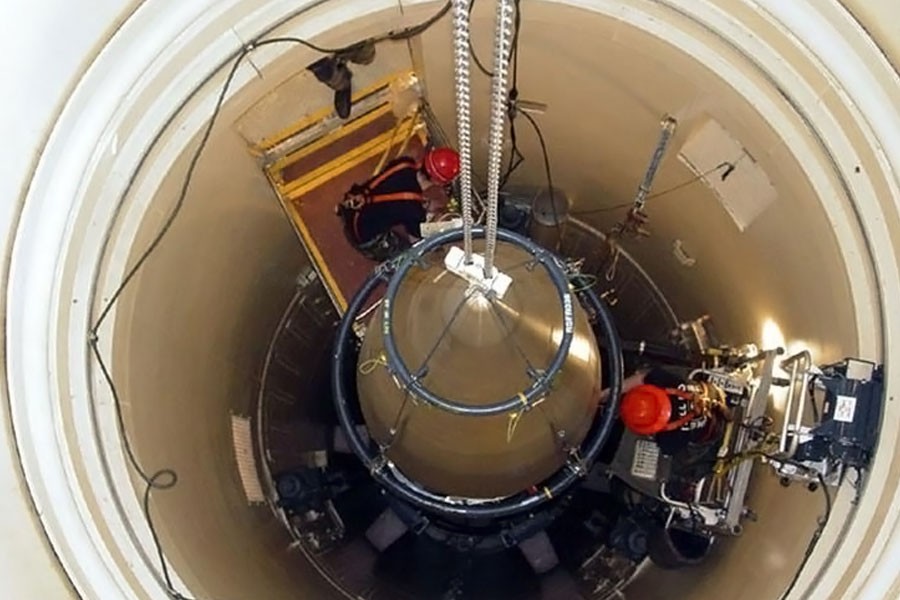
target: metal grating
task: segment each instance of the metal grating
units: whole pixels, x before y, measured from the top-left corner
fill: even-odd
[[[239,475],[249,504],[259,504],[264,503],[266,499],[259,479],[255,454],[253,447],[253,438],[250,419],[233,415],[231,419],[233,444]]]

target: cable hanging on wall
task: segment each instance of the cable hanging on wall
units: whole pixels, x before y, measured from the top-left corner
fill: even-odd
[[[279,44],[300,45],[320,53],[338,56],[352,54],[386,41],[402,41],[421,35],[442,18],[452,8],[449,0],[431,17],[420,23],[367,38],[342,47],[334,48],[323,47],[301,38],[284,36],[251,41],[237,52],[224,83],[217,97],[216,103],[198,144],[192,155],[175,203],[156,234],[127,271],[100,311],[89,330],[88,343],[112,398],[120,438],[128,463],[145,485],[141,500],[142,509],[160,565],[160,573],[167,595],[174,600],[194,600],[175,587],[150,508],[151,492],[175,488],[178,482],[176,470],[167,467],[151,472],[144,468],[137,456],[125,425],[121,397],[114,379],[100,349],[100,329],[120,299],[124,291],[154,253],[168,233],[183,208],[198,163],[208,143],[238,69],[245,58],[257,48]]]

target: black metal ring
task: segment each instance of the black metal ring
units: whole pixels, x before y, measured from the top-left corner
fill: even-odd
[[[573,300],[566,274],[554,255],[529,239],[509,231],[498,229],[498,239],[521,247],[534,257],[536,261],[544,267],[558,293],[563,315],[563,331],[558,350],[546,370],[535,375],[530,385],[519,393],[509,398],[489,404],[475,406],[465,405],[438,395],[429,390],[418,377],[413,375],[398,352],[391,325],[393,318],[393,301],[405,276],[414,265],[420,264],[423,256],[435,249],[463,238],[463,229],[453,229],[428,238],[408,251],[388,285],[383,304],[383,336],[387,367],[403,387],[416,397],[435,407],[455,414],[467,416],[490,416],[518,410],[529,410],[533,403],[545,396],[555,375],[560,371],[569,353],[574,331],[574,317]],[[485,236],[484,228],[476,228],[473,232],[473,237],[480,238]]]
[[[578,465],[567,465],[536,487],[536,491],[525,491],[492,502],[462,503],[429,496],[397,478],[389,469],[385,468],[381,451],[374,443],[365,441],[357,430],[352,414],[347,386],[348,376],[355,373],[356,365],[348,372],[347,366],[348,351],[354,338],[352,325],[371,294],[387,275],[385,271],[378,269],[368,277],[352,300],[339,326],[333,354],[332,389],[338,419],[352,450],[372,474],[375,480],[392,494],[424,510],[447,516],[481,519],[491,519],[507,517],[532,510],[561,495],[587,472]],[[608,352],[609,392],[601,415],[594,423],[580,447],[581,463],[589,470],[611,432],[617,415],[623,380],[623,362],[620,341],[610,312],[593,290],[587,290],[582,295],[596,313],[603,343]]]

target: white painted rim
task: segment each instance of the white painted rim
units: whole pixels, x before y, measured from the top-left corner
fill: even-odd
[[[55,125],[32,181],[15,239],[8,287],[7,352],[10,399],[23,469],[47,535],[80,595],[89,598],[166,598],[137,498],[127,484],[129,474],[119,443],[110,399],[90,361],[85,341],[97,290],[100,297],[115,287],[131,252],[131,243],[159,181],[209,116],[219,84],[196,87],[209,74],[220,83],[221,68],[243,43],[302,12],[279,32],[309,38],[369,12],[396,7],[394,0],[348,0],[327,3],[273,1],[260,8],[248,0],[224,0],[186,3],[175,0],[147,0],[97,55]],[[871,178],[848,172],[860,160],[847,132],[854,127],[876,151],[879,163],[866,165],[866,172],[889,181],[892,211],[900,196],[900,118],[888,95],[900,86],[882,57],[845,13],[833,7],[773,0],[742,0],[766,17],[766,32],[752,32],[719,10],[710,0],[661,0],[656,4],[602,0],[550,0],[606,14],[650,33],[733,76],[731,85],[762,113],[784,137],[820,195],[838,238],[853,293],[862,352],[896,356],[900,323],[900,281],[889,230],[897,215],[884,213]],[[809,566],[810,575],[830,557],[831,569],[815,581],[811,597],[828,597],[845,575],[846,564],[860,549],[877,506],[897,492],[886,474],[896,459],[899,408],[890,402],[871,480],[854,519],[842,532],[838,513]],[[884,598],[897,578],[894,557],[900,556],[900,503],[892,503],[881,532],[850,585],[853,597]],[[795,69],[764,42],[774,35],[789,38],[820,71],[827,72],[843,103],[844,116],[830,113]],[[177,112],[178,131],[166,131],[123,204],[120,200],[146,148]],[[755,64],[763,79],[744,78],[720,54],[725,45]],[[287,48],[265,48],[253,57],[256,66],[264,66]],[[796,106],[771,102],[767,91],[777,83]],[[254,75],[250,68],[241,68],[232,88],[232,96]],[[897,396],[899,382],[887,372],[887,396]],[[843,539],[831,557],[825,547],[841,533]],[[59,198],[71,198],[69,213],[57,210]],[[160,81],[168,82],[167,94],[158,94]]]

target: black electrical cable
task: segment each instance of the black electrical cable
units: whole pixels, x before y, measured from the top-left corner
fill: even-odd
[[[446,15],[452,6],[452,1],[448,0],[438,12],[428,19],[418,24],[406,27],[396,31],[391,31],[384,35],[372,38],[372,42],[377,43],[383,41],[400,41],[409,39],[420,35],[426,31],[437,22]]]
[[[142,503],[144,516],[160,561],[161,572],[169,595],[176,600],[192,600],[174,587],[150,509],[150,499],[152,491],[170,489],[177,485],[178,475],[173,469],[165,468],[148,475],[137,458],[125,426],[118,390],[99,349],[99,329],[127,286],[166,236],[183,206],[196,167],[219,115],[227,92],[243,59],[254,47],[285,42],[283,38],[261,42],[243,49],[235,60],[218,97],[211,117],[190,162],[176,202],[159,231],[126,274],[104,307],[90,331],[90,346],[112,395],[119,433],[129,463],[145,484]]]
[[[535,132],[538,138],[542,153],[546,176],[549,196],[555,227],[562,241],[562,231],[557,209],[551,168],[547,146],[542,132],[537,122],[529,113],[522,111],[522,114],[531,125]]]
[[[518,96],[517,86],[518,76],[518,62],[521,19],[521,11],[520,0],[516,0],[515,5],[514,31],[512,41],[511,57],[512,65],[512,82],[509,94],[509,108],[508,113],[510,136],[512,147],[508,165],[505,171],[501,176],[499,182],[499,189],[503,189],[514,171],[524,162],[525,158],[518,147],[515,125],[515,118],[518,112],[515,104]],[[470,38],[468,43],[470,54],[478,70],[488,77],[493,77],[493,72],[487,69],[475,50]],[[471,0],[468,9],[470,17],[476,0]]]
[[[166,236],[183,207],[198,162],[208,142],[238,68],[246,56],[258,47],[283,43],[297,44],[325,54],[338,54],[350,51],[366,44],[404,40],[422,34],[449,11],[452,2],[447,2],[437,13],[422,23],[376,36],[339,48],[325,48],[303,39],[294,37],[277,37],[249,43],[237,55],[220,92],[208,123],[192,156],[175,204],[151,242],[127,272],[101,311],[89,332],[89,345],[112,396],[119,435],[129,464],[145,485],[142,497],[142,508],[160,564],[160,568],[167,594],[175,600],[194,600],[180,592],[174,587],[150,508],[150,500],[153,491],[171,489],[178,483],[178,475],[174,469],[164,468],[149,474],[143,467],[137,457],[125,426],[121,398],[116,385],[99,348],[99,330],[126,288]]]
[[[393,30],[355,42],[342,47],[332,48],[322,47],[303,39],[294,37],[274,37],[252,45],[247,49],[251,50],[255,47],[269,43],[291,42],[302,45],[323,54],[341,54],[348,53],[365,45],[376,44],[386,41],[403,41],[421,35],[443,17],[452,8],[452,1],[447,1],[440,10],[423,22],[396,30]]]
[[[813,422],[818,423],[820,422],[820,415],[815,393],[815,385],[818,378],[818,374],[813,374],[808,381],[807,390],[807,394],[813,414]]]
[[[508,165],[506,170],[499,180],[499,189],[504,189],[514,171],[524,162],[525,158],[518,147],[515,120],[519,110],[517,104],[519,94],[517,85],[518,79],[518,69],[519,43],[521,27],[521,11],[520,0],[515,0],[514,34],[512,42],[512,76],[511,87],[508,94],[508,114],[511,146],[511,151]]]
[[[515,124],[515,118],[517,114],[516,101],[518,97],[517,83],[518,79],[518,62],[521,21],[521,11],[520,0],[515,0],[514,32],[511,44],[512,78],[509,94],[509,106],[507,114],[509,119],[510,137],[512,147],[508,165],[505,172],[501,176],[499,182],[499,189],[503,189],[514,171],[524,162],[525,158],[518,148]],[[468,42],[470,54],[477,68],[488,77],[493,77],[493,72],[487,69],[481,61],[473,46],[470,37]],[[468,10],[470,17],[476,0],[472,0],[469,5]]]
[[[500,178],[498,186],[500,190],[504,189],[510,177],[520,165],[524,162],[525,158],[518,147],[517,140],[517,134],[515,124],[515,116],[510,113],[509,123],[511,147],[511,151],[507,168]],[[511,108],[511,112],[516,109]]]
[[[161,571],[169,595],[177,600],[192,600],[176,590],[172,582],[162,548],[149,507],[150,494],[152,490],[164,490],[173,488],[178,482],[177,472],[170,468],[165,468],[148,475],[141,465],[136,456],[125,426],[121,405],[121,400],[116,386],[98,348],[98,338],[94,332],[90,339],[90,346],[99,365],[104,379],[112,394],[119,435],[128,461],[133,469],[145,484],[142,501],[143,513],[148,526],[155,549],[159,558]]]
[[[479,70],[488,77],[493,77],[493,72],[486,68],[479,58],[475,50],[470,37],[469,36],[468,44],[471,57]],[[471,21],[471,15],[475,4],[475,0],[471,0],[468,7],[468,13]],[[512,47],[515,48],[515,43]]]
[[[825,514],[819,518],[817,526],[808,544],[803,557],[789,585],[781,596],[782,600],[788,597],[794,589],[802,571],[806,565],[814,550],[831,516],[832,508],[832,500],[830,492],[825,484],[823,476],[817,473],[818,484],[823,493],[826,505]]]
[[[469,41],[469,45],[471,53],[473,60],[477,67],[482,73],[488,77],[493,77],[493,73],[486,68],[480,60],[477,55],[472,44],[470,39]]]
[[[858,505],[863,489],[863,470],[857,466],[852,466],[847,469],[852,468],[856,474],[856,479],[850,482],[850,483],[855,492],[854,497],[850,504]]]
[[[683,182],[665,190],[647,196],[647,200],[662,197],[698,182],[710,175],[724,168],[725,169],[733,168],[734,164],[730,162],[723,162],[713,168],[703,172]],[[573,215],[583,215],[607,212],[613,211],[634,206],[634,202],[628,202],[619,204],[613,206],[574,212]]]

